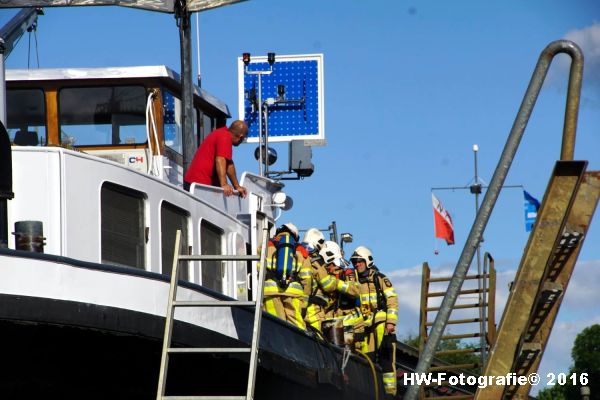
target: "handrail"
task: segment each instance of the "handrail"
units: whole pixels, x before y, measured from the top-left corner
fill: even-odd
[[[557,54],[562,53],[568,54],[572,60],[570,68],[563,133],[561,152],[561,160],[566,161],[573,160],[574,154],[575,141],[581,90],[583,75],[583,55],[581,49],[573,42],[565,40],[560,40],[551,43],[545,48],[541,54],[530,84],[530,87],[534,86],[531,91],[528,89],[524,101],[528,100],[528,94],[531,105],[528,112],[527,119],[523,122],[526,124],[532,109],[535,104],[544,80],[550,65],[553,59]]]
[[[551,43],[542,51],[499,161],[489,186],[463,249],[455,270],[453,277],[448,286],[447,294],[443,300],[430,332],[428,340],[418,362],[415,373],[422,374],[428,371],[457,297],[482,236],[492,211],[509,170],[538,96],[552,59],[559,53],[565,53],[571,56],[572,62],[570,70],[561,155],[561,160],[572,160],[574,153],[575,134],[583,71],[583,55],[580,48],[575,43],[564,40],[560,40]],[[413,384],[408,389],[405,399],[410,400],[416,400],[418,395],[419,387]]]

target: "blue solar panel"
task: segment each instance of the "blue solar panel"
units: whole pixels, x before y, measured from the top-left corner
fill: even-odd
[[[308,140],[312,139],[319,140],[324,139],[323,124],[323,103],[322,83],[319,79],[322,75],[322,55],[313,55],[311,56],[282,56],[276,57],[272,74],[261,76],[262,101],[268,103],[268,118],[267,122],[269,141],[286,141],[298,139]],[[243,64],[240,59],[240,80],[243,80],[243,90],[240,94],[240,116],[248,123],[249,129],[248,137],[250,142],[258,140],[259,126],[259,116],[257,98],[254,107],[251,99],[258,96],[259,87],[259,77],[245,72]],[[258,57],[248,65],[248,71],[269,71],[269,65],[264,57]],[[279,97],[278,90],[278,85],[282,85],[286,88],[284,98]]]
[[[164,127],[164,134],[166,143],[173,142],[177,139],[177,128],[175,110],[175,100],[173,95],[169,92],[163,90],[164,117],[163,115]]]

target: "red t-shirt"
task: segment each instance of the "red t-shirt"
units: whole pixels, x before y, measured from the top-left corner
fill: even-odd
[[[197,150],[188,170],[185,174],[184,178],[185,182],[192,183],[210,184],[221,187],[217,174],[215,166],[215,157],[218,156],[225,158],[227,160],[232,160],[232,139],[231,134],[227,127],[222,127],[211,132],[205,139]]]

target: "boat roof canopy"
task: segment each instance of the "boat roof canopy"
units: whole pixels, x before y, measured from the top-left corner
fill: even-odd
[[[6,70],[6,81],[40,81],[63,80],[87,80],[110,79],[139,78],[155,78],[168,80],[178,85],[181,83],[180,75],[169,68],[165,66],[138,66],[134,67],[81,68],[34,69],[10,69]],[[228,117],[231,116],[228,106],[222,101],[199,87],[194,85],[194,94],[220,111]]]
[[[175,0],[5,0],[0,3],[0,8],[15,8],[38,7],[55,7],[78,6],[90,6],[107,5],[122,6],[169,13],[175,13],[177,8]],[[199,12],[247,0],[188,0],[183,2],[187,11],[192,12]]]

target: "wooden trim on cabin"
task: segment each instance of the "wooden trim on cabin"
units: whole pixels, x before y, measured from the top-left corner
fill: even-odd
[[[60,146],[61,142],[58,121],[58,112],[57,87],[45,87],[44,90],[45,94],[47,137],[47,145],[52,146],[50,145]]]
[[[164,122],[163,101],[162,90],[159,84],[158,87],[148,88],[155,92],[155,96],[152,105],[156,124],[158,141],[159,141],[160,151],[161,154],[166,154],[165,138],[164,137]],[[152,133],[155,127],[151,127]]]

